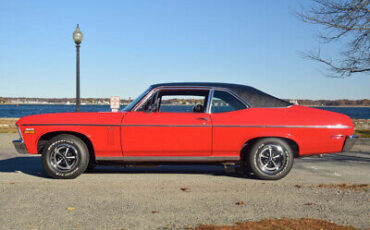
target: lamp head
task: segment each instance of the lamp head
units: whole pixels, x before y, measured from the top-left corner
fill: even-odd
[[[83,38],[83,34],[80,30],[78,23],[77,26],[73,34],[73,39],[76,44],[80,44],[82,42]]]

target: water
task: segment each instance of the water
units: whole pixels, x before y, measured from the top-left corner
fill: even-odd
[[[353,119],[370,119],[370,107],[314,107],[316,108],[330,111],[340,113],[345,114],[352,118]]]
[[[71,112],[75,112],[75,105],[52,105],[48,104],[44,105],[28,104],[22,104],[18,105],[0,105],[0,117],[5,118],[20,117],[37,114],[54,113]],[[108,105],[81,105],[80,110],[82,112],[86,112],[107,111],[111,111],[110,106]]]
[[[37,114],[51,113],[68,112],[75,112],[75,105],[36,105],[32,104],[22,105],[22,104],[18,106],[16,105],[0,105],[0,118],[7,118],[20,117]],[[326,110],[345,114],[354,119],[370,119],[370,107],[315,107],[317,108]],[[110,111],[110,105],[81,105],[81,111],[83,112]],[[120,108],[123,109],[124,105]]]

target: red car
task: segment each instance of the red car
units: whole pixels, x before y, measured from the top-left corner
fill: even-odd
[[[280,179],[287,175],[292,167],[294,158],[307,155],[341,152],[350,149],[356,140],[351,119],[346,115],[317,109],[294,105],[271,96],[249,86],[221,83],[167,83],[153,85],[120,112],[92,112],[45,114],[22,117],[17,123],[21,139],[13,141],[17,151],[21,153],[42,154],[42,165],[49,176],[55,178],[75,178],[88,168],[100,164],[175,163],[196,163],[239,164],[242,169],[261,179]]]

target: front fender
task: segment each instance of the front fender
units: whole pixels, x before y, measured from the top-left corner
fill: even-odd
[[[57,132],[60,133],[74,133],[86,136],[89,139],[91,139],[91,134],[90,134],[85,130],[80,127],[76,126],[57,126],[53,127],[47,126],[36,126],[30,125],[28,126],[21,126],[20,129],[21,132],[27,149],[30,154],[38,154],[38,150],[37,148],[39,140],[45,135],[48,134]],[[30,134],[25,134],[24,131],[26,129],[33,128],[35,132],[36,133]]]

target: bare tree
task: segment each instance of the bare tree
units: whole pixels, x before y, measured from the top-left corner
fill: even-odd
[[[321,43],[327,43],[337,41],[342,42],[345,44],[340,52],[340,58],[336,59],[327,58],[323,58],[319,51],[316,53],[311,53],[306,56],[311,59],[325,64],[334,75],[330,76],[341,77],[346,77],[356,73],[370,73],[370,11],[369,0],[311,0],[314,5],[310,8],[305,10],[301,13],[297,13],[298,17],[305,22],[320,25],[324,27],[323,34],[319,35]]]

